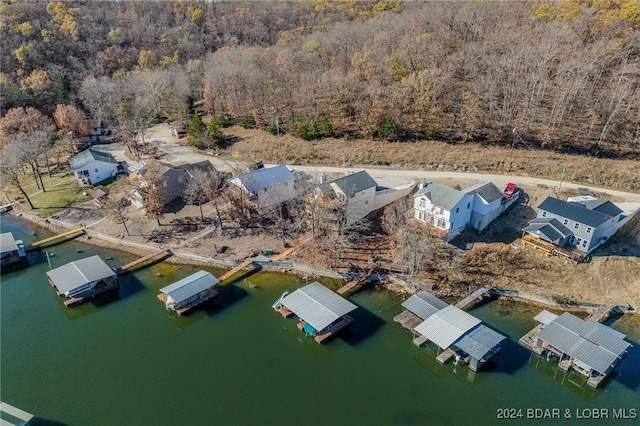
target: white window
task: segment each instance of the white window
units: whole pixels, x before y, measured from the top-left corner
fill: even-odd
[[[424,212],[420,211],[418,213],[418,217],[420,220],[424,220]]]
[[[420,207],[424,208],[426,205],[426,203],[424,199],[420,199],[419,202],[419,207]]]
[[[577,238],[573,235],[571,235],[570,240],[570,244],[574,244],[576,239]]]
[[[579,223],[575,223],[574,227],[576,230],[579,229]]]
[[[577,241],[576,246],[580,246],[582,241],[582,240],[581,238],[577,238]]]
[[[591,233],[592,229],[591,227],[587,227],[586,232],[587,233]]]
[[[582,245],[583,248],[586,248],[588,242],[585,238],[585,240],[583,240]]]
[[[547,212],[542,212],[542,217],[546,217],[547,216]]]
[[[568,225],[569,220],[568,219],[564,219],[563,223],[565,226]]]

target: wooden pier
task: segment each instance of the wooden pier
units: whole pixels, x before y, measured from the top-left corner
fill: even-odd
[[[470,304],[479,298],[482,298],[491,291],[492,287],[488,286],[483,286],[485,287],[480,288],[456,303],[455,306],[462,309]]]
[[[355,279],[349,282],[336,291],[338,292],[337,293],[341,295],[352,289],[358,285],[363,284],[368,280],[369,274],[367,273],[368,274],[363,274]]]
[[[219,282],[221,283],[231,277],[244,268],[254,263],[252,259],[247,259],[235,267],[219,278]]]
[[[172,254],[170,247],[165,247],[158,250],[148,254],[134,261],[124,265],[116,269],[116,274],[120,274],[133,267],[162,254],[169,256]]]
[[[51,237],[46,238],[32,243],[32,247],[37,247],[62,238],[67,237],[80,235],[85,233],[85,227],[80,227],[56,235]]]
[[[617,307],[616,305],[609,304],[611,305],[603,305],[595,311],[588,316],[584,321],[591,322],[599,322],[602,318],[606,319]]]
[[[272,258],[271,261],[277,261],[281,260],[285,258],[296,251],[300,248],[305,244],[313,239],[313,236],[309,235],[301,239],[295,246],[290,248],[286,250],[282,253]]]

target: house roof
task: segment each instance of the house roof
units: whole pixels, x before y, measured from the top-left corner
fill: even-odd
[[[94,161],[98,161],[115,164],[119,164],[112,155],[108,153],[96,150],[90,148],[86,150],[69,159],[69,163],[73,171],[80,169]]]
[[[320,192],[324,193],[325,191],[332,190],[336,185],[347,197],[358,192],[377,186],[375,180],[364,170],[362,171],[346,175],[319,185]]]
[[[491,182],[484,183],[480,183],[464,189],[464,193],[475,193],[483,199],[485,203],[489,204],[497,200],[501,200],[504,196],[503,192],[494,184]]]
[[[605,214],[609,216],[614,217],[618,215],[624,211],[618,207],[614,204],[609,201],[592,200],[586,202],[580,203],[589,209],[593,211]]]
[[[8,232],[0,234],[0,252],[3,253],[18,250],[18,247],[16,241],[13,236],[12,232]]]
[[[609,367],[632,345],[624,340],[625,335],[597,322],[591,323],[581,319],[569,313],[565,312],[542,329],[538,334],[539,338],[568,355],[589,366],[601,374],[606,372]]]
[[[412,296],[402,303],[402,306],[424,320],[426,319],[438,311],[449,305],[426,291],[420,291]]]
[[[203,291],[218,285],[219,280],[209,272],[201,270],[180,280],[160,289],[160,292],[167,294],[170,297],[177,303],[181,302]]]
[[[434,205],[445,208],[447,210],[451,211],[466,194],[466,192],[461,191],[433,182],[422,183],[422,187],[414,194],[414,197],[425,195]]]
[[[522,229],[523,231],[539,237],[550,242],[558,241],[560,239],[572,235],[572,232],[555,218],[537,218],[530,221],[528,226]]]
[[[543,210],[548,212],[589,226],[596,227],[609,220],[612,216],[606,213],[616,211],[610,206],[597,205],[598,210],[593,210],[580,203],[576,203],[568,202],[551,197],[547,197],[539,206],[539,210]],[[623,211],[614,206],[618,210],[620,214]]]
[[[261,168],[249,173],[237,176],[229,180],[232,183],[237,186],[242,187],[248,191],[253,192],[265,188],[267,188],[277,183],[284,182],[290,182],[294,180],[294,174],[284,164],[269,168]]]
[[[464,335],[454,343],[455,346],[476,359],[481,359],[504,339],[506,339],[506,337],[481,323],[480,325]]]
[[[447,348],[455,342],[466,333],[479,325],[481,321],[464,311],[452,305],[448,306],[435,313],[420,324],[414,328],[416,331],[436,344],[443,349]]]
[[[338,319],[357,308],[358,307],[318,282],[314,282],[293,292],[282,299],[282,304],[293,312],[300,318],[308,323],[315,329],[319,331],[325,328]]]
[[[85,284],[106,278],[116,276],[115,271],[101,259],[97,254],[93,256],[70,262],[46,273],[60,293],[66,293],[75,289]]]

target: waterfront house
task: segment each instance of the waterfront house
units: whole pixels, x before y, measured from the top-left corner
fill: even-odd
[[[414,217],[419,221],[430,225],[444,232],[446,239],[450,241],[462,232],[465,228],[470,227],[479,231],[483,230],[518,199],[519,193],[517,192],[508,197],[491,182],[478,184],[463,190],[459,190],[433,182],[425,182],[420,184],[418,189],[414,195]]]
[[[0,234],[0,249],[1,265],[2,269],[12,266],[20,264],[26,260],[26,253],[23,241],[21,240],[15,240],[13,235],[11,232],[8,232]]]
[[[423,314],[429,314],[426,319],[413,328],[415,334],[421,336],[423,340],[418,340],[420,344],[426,341],[431,341],[444,351],[437,356],[438,362],[445,363],[450,357],[455,357],[456,363],[463,362],[467,363],[472,371],[476,371],[497,355],[501,347],[501,343],[506,337],[484,325],[480,320],[453,305],[449,305],[441,301],[439,305],[418,303],[419,308]],[[438,309],[443,304],[447,305]]]
[[[208,300],[210,300],[218,294],[215,288],[219,283],[219,280],[209,272],[201,270],[161,289],[157,297],[164,303],[167,310],[175,311],[180,315],[187,313]]]
[[[348,314],[358,307],[318,282],[313,282],[281,298],[279,302],[283,316],[287,316],[287,311],[293,312],[299,319],[298,328],[310,335],[319,343],[334,336],[341,330],[348,327],[354,319]]]
[[[263,167],[248,173],[233,177],[228,181],[231,185],[230,190],[258,209],[278,205],[295,197],[297,193],[296,182],[296,175],[295,171],[291,170],[284,165],[279,165],[274,167],[268,168]]]
[[[65,298],[65,305],[70,306],[73,304],[82,302],[118,289],[117,273],[97,255],[96,255],[71,262],[47,272],[48,279],[50,283],[57,291],[58,295]]]
[[[587,382],[591,387],[596,387],[608,376],[613,372],[616,367],[626,356],[628,350],[632,345],[625,340],[625,335],[598,322],[588,322],[566,312],[559,316],[543,310],[535,319],[539,323],[530,338],[531,344],[526,346],[535,353],[540,354],[547,353],[558,358],[560,368],[567,370],[571,369],[588,378]]]
[[[350,225],[364,218],[370,213],[379,209],[409,194],[416,184],[413,182],[393,188],[380,187],[376,182],[365,170],[354,173],[349,173],[334,180],[322,182],[314,190],[312,195],[308,197],[308,211],[312,220],[319,228],[332,229]]]
[[[175,166],[168,163],[152,160],[150,163],[144,162],[131,169],[132,179],[139,181],[138,187],[131,192],[131,197],[135,206],[142,207],[147,197],[147,188],[156,184],[164,204],[167,204],[183,195],[188,181],[192,177],[196,170],[204,172],[215,172],[213,166],[207,159],[196,163]]]
[[[523,234],[552,244],[568,251],[577,251],[584,255],[587,255],[608,240],[631,216],[624,216],[621,209],[609,201],[601,201],[591,198],[577,202],[564,201],[551,197],[547,197],[538,208],[537,216],[523,230]]]
[[[80,186],[91,186],[110,178],[115,177],[117,173],[124,171],[124,166],[117,162],[112,155],[108,153],[89,148],[69,159],[70,166]]]

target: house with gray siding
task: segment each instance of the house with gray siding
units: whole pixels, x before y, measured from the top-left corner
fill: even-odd
[[[575,249],[588,254],[608,240],[630,217],[622,215],[624,211],[609,201],[603,201],[591,199],[579,202],[564,201],[553,197],[547,197],[538,208],[537,216],[524,228],[523,232],[563,248]]]

